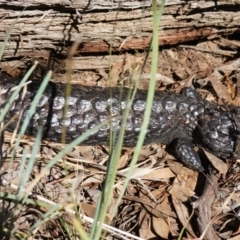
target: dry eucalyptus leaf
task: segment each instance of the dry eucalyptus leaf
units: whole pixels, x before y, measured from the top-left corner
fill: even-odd
[[[162,218],[152,217],[153,228],[154,230],[157,234],[157,235],[161,237],[161,238],[168,239],[169,234],[170,232],[169,227],[166,221]]]
[[[225,101],[230,102],[232,101],[230,94],[228,93],[228,89],[223,85],[221,81],[223,77],[216,69],[211,76],[208,77],[215,91],[220,99],[224,99]]]
[[[93,218],[96,210],[96,206],[92,204],[86,203],[81,203],[80,206],[81,211],[83,212],[89,217]]]
[[[195,234],[190,224],[189,225],[189,220],[190,216],[189,215],[188,210],[184,204],[176,198],[172,197],[172,201],[177,214],[178,218],[182,225],[186,228],[188,232],[191,236],[196,238]]]
[[[140,168],[136,168],[133,170],[132,177],[133,178],[143,178],[143,176],[147,174],[151,174],[152,173],[154,169],[150,167],[138,167]]]
[[[222,162],[224,161],[220,159],[214,155],[204,150],[203,150],[209,160],[212,164],[221,174],[226,175],[227,171],[228,171],[228,167],[226,163]]]
[[[170,188],[169,193],[174,197],[182,201],[183,202],[187,201],[187,200],[195,194],[195,192],[185,186],[182,186],[178,184],[172,184],[174,185]]]
[[[178,236],[180,231],[179,230],[179,225],[177,221],[176,222],[176,218],[173,218],[169,217],[168,219],[168,223],[171,234],[174,238],[174,236],[176,237]]]
[[[187,188],[193,190],[194,192],[197,182],[198,176],[198,172],[197,172],[185,167],[184,166],[181,170],[181,171],[174,180],[174,184],[180,185]]]
[[[118,169],[120,169],[126,166],[127,162],[128,162],[129,156],[128,152],[125,152],[120,158],[120,160],[118,164]]]
[[[144,175],[143,178],[146,179],[157,180],[164,179],[168,179],[174,177],[175,177],[175,175],[168,166],[167,168],[162,168],[156,169],[149,173]]]
[[[173,173],[177,174],[181,173],[183,166],[184,165],[174,160],[170,159],[167,160],[167,161],[170,168],[172,172],[175,172]]]
[[[142,210],[139,217],[139,235],[140,235],[139,237],[143,239],[153,239],[157,236],[151,231],[151,217],[147,214],[145,210]]]

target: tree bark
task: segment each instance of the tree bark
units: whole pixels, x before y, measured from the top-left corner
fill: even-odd
[[[26,58],[38,59],[39,58],[48,59],[53,56],[59,60],[66,58],[73,43],[78,41],[79,45],[73,57],[73,69],[80,70],[100,70],[109,68],[109,51],[112,50],[111,59],[111,65],[123,61],[126,52],[131,52],[147,49],[152,35],[152,16],[151,1],[143,0],[120,0],[116,1],[84,0],[75,1],[65,0],[51,0],[53,1],[42,0],[34,1],[30,0],[18,1],[0,0],[0,17],[1,21],[0,34],[0,45],[2,45],[10,28],[13,26],[13,31],[4,52],[1,65],[2,68],[11,67],[22,67],[27,64],[23,61],[19,64],[19,60]],[[239,33],[240,19],[240,12],[239,1],[195,1],[167,0],[165,6],[164,14],[160,22],[159,33],[159,43],[161,47],[197,40],[235,34]],[[64,63],[60,67],[66,67]],[[17,22],[15,23],[18,16],[20,16]]]
[[[111,68],[113,78],[117,81],[121,80],[122,69],[133,68],[142,63],[142,52],[148,48],[152,34],[152,15],[151,0],[118,0],[114,1],[88,0],[71,1],[67,0],[55,0],[51,1],[43,0],[34,1],[30,0],[16,1],[0,0],[0,45],[2,46],[9,30],[13,27],[12,33],[5,48],[0,65],[1,69],[13,75],[17,75],[36,59],[44,69],[43,75],[47,69],[53,69],[54,73],[59,73],[55,79],[63,82],[65,77],[63,69],[66,69],[66,60],[74,43],[78,44],[71,62],[71,67],[76,75],[72,75],[73,81],[83,82],[89,78],[92,85],[100,80],[109,78],[108,72]],[[180,72],[181,67],[176,67],[176,61],[181,62],[186,58],[186,53],[175,54],[180,51],[173,48],[181,44],[197,43],[209,39],[218,39],[226,37],[227,41],[232,36],[238,36],[240,29],[240,2],[226,0],[218,1],[194,1],[166,0],[164,13],[161,19],[159,30],[159,41],[160,49],[167,49],[172,46],[170,51],[161,54],[160,73],[168,77],[167,81],[176,77],[181,80],[189,76],[192,71],[203,71],[203,65],[196,70],[194,56],[199,59],[199,52],[195,51],[190,57],[194,61],[188,65],[190,72],[184,67],[184,71]],[[208,58],[207,67],[213,63]],[[221,60],[219,64],[225,62]],[[145,72],[149,74],[150,70]],[[227,43],[219,43],[224,45]]]

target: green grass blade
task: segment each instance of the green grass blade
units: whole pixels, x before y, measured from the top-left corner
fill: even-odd
[[[25,75],[19,84],[17,88],[13,93],[8,102],[5,106],[1,112],[0,117],[0,122],[2,122],[7,112],[8,112],[12,105],[15,100],[16,96],[18,95],[25,83],[28,79],[35,69],[38,63],[39,62],[35,62],[34,64]]]
[[[165,1],[161,6],[158,12],[156,1],[153,1],[153,34],[152,43],[150,47],[152,46],[153,54],[152,59],[151,78],[149,87],[145,113],[144,115],[144,119],[138,142],[134,154],[132,161],[130,165],[130,170],[127,175],[126,181],[125,181],[119,198],[118,199],[113,212],[116,212],[119,204],[124,193],[128,183],[131,177],[134,166],[136,162],[145,138],[145,134],[147,130],[151,113],[151,108],[154,97],[155,87],[155,78],[157,70],[158,58],[158,29],[160,17],[161,17],[163,12]],[[117,172],[117,165],[115,160],[119,159],[123,142],[124,136],[124,131],[121,131],[118,136],[118,140],[115,148],[112,153],[110,160],[108,164],[108,169],[106,177],[104,184],[103,191],[99,199],[96,211],[95,217],[95,221],[92,228],[91,233],[91,239],[99,239],[101,233],[102,225],[104,221],[111,198],[112,188],[114,184],[114,180]],[[124,115],[122,123],[122,128],[125,129],[125,126],[128,112],[125,110],[126,116]],[[136,87],[133,92],[133,96],[131,100],[132,101],[137,90]]]
[[[152,0],[153,14],[153,26],[152,49],[152,54],[151,75],[150,82],[149,86],[145,112],[144,114],[144,118],[141,131],[140,132],[139,137],[137,142],[132,160],[130,164],[130,168],[128,172],[118,199],[116,203],[116,207],[114,208],[114,212],[118,211],[117,210],[117,206],[121,203],[120,202],[123,196],[128,183],[132,176],[133,171],[133,167],[135,166],[143,144],[145,136],[148,126],[151,113],[153,99],[154,99],[155,86],[156,80],[155,82],[155,77],[157,72],[158,58],[158,28],[161,15],[162,16],[164,8],[165,2],[163,0],[160,8],[158,12],[157,7],[157,5],[156,0]]]
[[[124,112],[123,119],[121,125],[121,130],[118,136],[117,141],[113,150],[112,151],[108,164],[106,177],[104,182],[103,191],[98,201],[96,209],[94,219],[97,220],[93,223],[91,231],[91,236],[90,234],[91,239],[95,239],[99,238],[101,227],[104,222],[108,207],[110,203],[112,194],[112,190],[114,185],[118,167],[118,162],[120,158],[123,143],[125,131],[126,127],[127,117],[131,108],[132,103],[130,99],[131,92],[129,91],[128,97],[127,100],[127,107]]]
[[[14,151],[13,152],[15,153],[20,143],[21,139],[25,132],[33,115],[35,112],[36,107],[42,95],[45,90],[48,83],[51,77],[52,73],[53,72],[49,71],[45,78],[43,80],[38,90],[38,91],[33,100],[28,111],[28,113],[22,124],[22,125],[20,129],[16,143],[14,147]]]
[[[22,184],[21,182],[22,188],[26,188],[27,182],[29,181],[30,177],[31,174],[35,163],[37,153],[40,147],[41,142],[42,138],[43,130],[41,126],[38,130],[34,144],[31,155],[30,159],[28,161],[27,167],[23,180]],[[22,202],[24,203],[26,200],[28,196],[28,194],[25,194],[24,198]],[[20,191],[18,195],[21,199],[22,195],[21,192]]]
[[[47,203],[34,199],[27,198],[25,201],[25,204],[30,204],[39,206],[50,209],[54,205]],[[17,196],[13,194],[7,193],[6,191],[4,192],[1,191],[0,194],[0,198],[2,199],[6,199],[11,200],[15,202],[17,201],[18,202]],[[60,207],[58,208],[63,207],[60,204],[56,204]]]
[[[109,123],[110,122],[106,121],[98,125],[93,127],[91,130],[89,130],[77,138],[69,144],[52,159],[45,167],[40,173],[39,175],[35,177],[35,178],[30,185],[28,189],[29,189],[29,191],[36,185],[41,178],[45,176],[45,175],[51,167],[52,167],[62,158],[76,146],[83,142],[86,139],[91,136],[93,132],[97,131],[102,127]]]

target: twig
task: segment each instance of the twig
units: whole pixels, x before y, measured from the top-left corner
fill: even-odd
[[[218,185],[217,183],[219,179],[220,175],[213,171],[212,171],[209,177],[207,178],[202,196],[197,200],[193,203],[193,207],[197,209],[197,216],[198,216],[197,220],[199,227],[200,231],[202,235],[200,239],[203,239],[203,237],[206,239],[216,240],[220,240],[219,239],[214,230],[211,224],[212,224],[211,217],[211,206],[216,196],[218,189],[217,190]]]

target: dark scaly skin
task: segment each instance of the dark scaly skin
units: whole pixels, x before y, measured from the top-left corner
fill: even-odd
[[[238,150],[240,119],[240,109],[235,107],[229,108],[225,111],[221,106],[206,101],[201,98],[195,90],[186,87],[181,94],[166,92],[156,92],[152,108],[151,117],[144,144],[155,142],[166,144],[173,143],[174,149],[178,158],[191,168],[199,171],[203,170],[198,154],[194,151],[192,142],[199,144],[216,155],[224,158],[228,157],[237,158],[240,156],[240,150]],[[68,109],[65,122],[66,130],[66,143],[70,142],[88,130],[102,122],[111,119],[112,129],[119,132],[121,125],[121,117],[127,104],[128,89],[89,87],[78,85],[72,85],[72,89],[71,96],[65,102],[64,94],[66,85],[58,83],[49,83],[40,101],[28,127],[26,134],[34,136],[37,132],[38,126],[44,126],[45,130],[44,139],[57,142],[61,142],[63,121],[62,121],[64,105],[68,103]],[[127,120],[127,124],[124,141],[124,146],[134,146],[137,140],[143,119],[147,94],[146,91],[138,90],[134,100]],[[23,108],[23,116],[22,121],[27,114],[30,104],[38,89],[40,82],[35,81],[28,85],[26,96],[22,101],[20,93],[10,110],[6,115],[5,122],[9,120],[14,116],[18,115]],[[109,144],[109,140],[110,122],[94,134],[81,144],[89,145]],[[8,90],[18,85],[19,79],[13,79],[3,74],[0,79],[2,94],[2,108],[9,99],[12,93]],[[8,126],[7,130],[12,131],[15,127],[17,123],[17,118]]]

